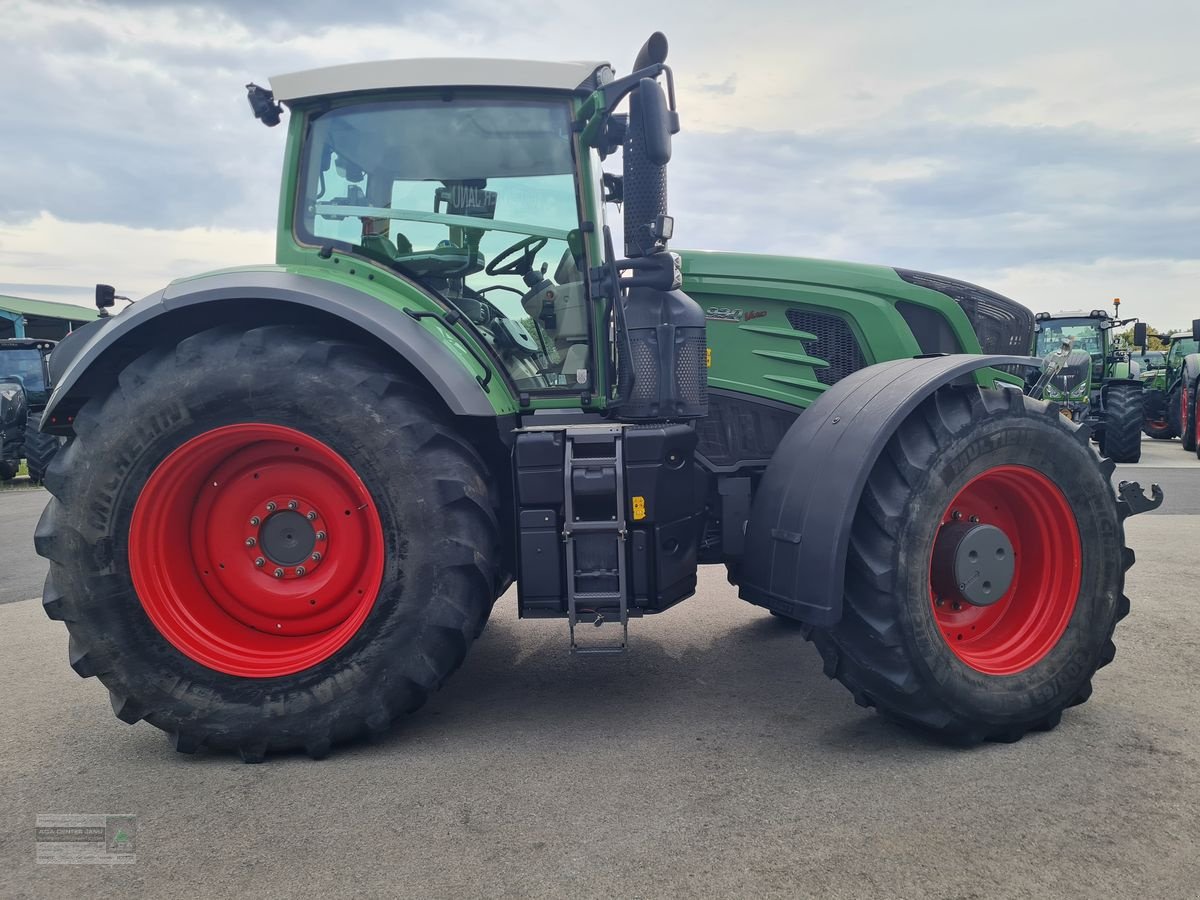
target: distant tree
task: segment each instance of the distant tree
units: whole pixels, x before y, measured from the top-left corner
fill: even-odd
[[[1162,331],[1148,324],[1148,341],[1147,350],[1160,350],[1164,351],[1168,349],[1168,345],[1166,341],[1160,339],[1160,334],[1164,337],[1179,329],[1169,329]],[[1132,346],[1133,336],[1133,328],[1131,327],[1115,335],[1119,342],[1125,346]]]

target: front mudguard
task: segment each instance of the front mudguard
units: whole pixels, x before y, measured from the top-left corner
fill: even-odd
[[[1200,381],[1200,353],[1186,355],[1182,361],[1180,376],[1180,382],[1186,385],[1189,391],[1194,393]]]
[[[1123,386],[1135,388],[1139,391],[1145,391],[1145,384],[1140,379],[1122,378],[1114,378],[1104,382],[1100,390],[1100,399],[1102,408],[1106,408],[1108,395],[1111,389],[1118,386]]]
[[[739,571],[739,595],[747,601],[819,627],[830,627],[841,618],[845,570],[851,527],[866,480],[891,435],[917,406],[936,391],[985,367],[1003,365],[1041,366],[1041,360],[1027,357],[958,354],[939,357],[895,360],[864,368],[839,381],[799,416],[778,446],[756,492],[746,530],[745,553]]]

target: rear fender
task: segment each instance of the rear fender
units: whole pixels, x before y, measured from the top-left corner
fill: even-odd
[[[292,313],[306,312],[334,318],[384,344],[426,380],[455,416],[496,417],[495,411],[477,377],[409,314],[342,284],[281,271],[238,271],[174,285],[142,300],[120,314],[91,324],[60,343],[51,356],[51,376],[55,386],[42,419],[45,432],[70,435],[72,417],[90,393],[94,375],[109,374],[116,362],[161,342],[166,316],[186,323],[179,334],[167,332],[177,339],[218,323],[230,303],[238,303],[238,310],[251,310],[250,304],[269,302]]]
[[[906,417],[925,399],[951,382],[974,383],[971,374],[987,366],[1008,365],[1041,366],[1041,360],[1027,357],[955,354],[941,357],[895,360],[864,368],[839,381],[800,415],[779,444],[756,491],[746,531],[739,595],[746,600],[822,628],[834,625],[841,617],[845,570],[851,527],[866,480],[887,442]]]

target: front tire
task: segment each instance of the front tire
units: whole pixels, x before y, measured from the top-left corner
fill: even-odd
[[[940,390],[904,421],[871,471],[852,528],[842,618],[834,627],[810,633],[825,661],[826,674],[844,683],[859,704],[958,744],[1016,740],[1029,731],[1054,728],[1065,709],[1089,698],[1093,673],[1114,658],[1113,629],[1129,608],[1123,593],[1124,571],[1132,562],[1107,475],[1087,444],[1087,430],[1065,420],[1053,407],[1012,393],[948,388]],[[946,587],[944,541],[981,524],[1005,533],[1015,561],[1009,585],[997,600],[969,602]]]
[[[1200,459],[1200,385],[1194,392],[1193,417],[1192,416],[1193,426],[1192,428],[1194,449],[1197,458]]]
[[[1168,395],[1166,407],[1166,417],[1173,437],[1181,434],[1180,430],[1181,424],[1180,420],[1181,398],[1180,399],[1181,386],[1177,385]]]
[[[1143,433],[1148,437],[1155,440],[1169,440],[1176,436],[1171,429],[1169,422],[1163,420],[1161,421],[1146,421],[1143,426]]]
[[[1189,384],[1183,379],[1180,386],[1179,400],[1180,420],[1179,431],[1182,447],[1186,451],[1195,451],[1198,445],[1195,412],[1195,396],[1197,392],[1198,382]]]
[[[18,472],[20,464],[18,460],[0,460],[0,482],[7,482],[14,478]]]
[[[1118,384],[1109,388],[1106,395],[1104,437],[1101,447],[1102,454],[1120,463],[1137,463],[1140,459],[1142,422],[1142,397],[1143,389],[1139,386]]]
[[[62,439],[54,435],[41,433],[40,428],[42,413],[38,412],[28,416],[24,438],[24,451],[30,480],[37,485],[45,481],[45,474],[51,461],[62,445]]]
[[[120,373],[117,384],[88,400],[75,419],[75,435],[53,461],[46,482],[53,497],[36,530],[37,551],[51,560],[43,606],[70,631],[70,664],[82,677],[97,676],[109,689],[117,716],[130,724],[142,718],[168,733],[176,750],[235,749],[248,761],[260,761],[270,751],[301,749],[318,758],[340,741],[385,732],[396,717],[416,709],[457,668],[486,619],[496,594],[499,538],[484,462],[447,416],[430,404],[427,387],[395,373],[353,345],[282,325],[247,331],[218,328],[187,338],[176,347],[147,353]]]

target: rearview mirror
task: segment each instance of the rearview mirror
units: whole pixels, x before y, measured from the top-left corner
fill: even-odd
[[[638,87],[639,101],[645,141],[645,155],[649,162],[656,166],[666,166],[671,157],[671,136],[673,131],[674,117],[669,108],[663,91],[658,82],[650,78],[642,78]]]
[[[95,289],[95,306],[101,310],[115,306],[115,290],[113,286],[104,284],[96,284]]]
[[[1144,349],[1148,342],[1148,328],[1146,323],[1139,322],[1134,325],[1133,334],[1133,342],[1134,346]]]
[[[1195,319],[1192,323],[1192,339],[1196,341],[1200,341],[1200,319]]]

